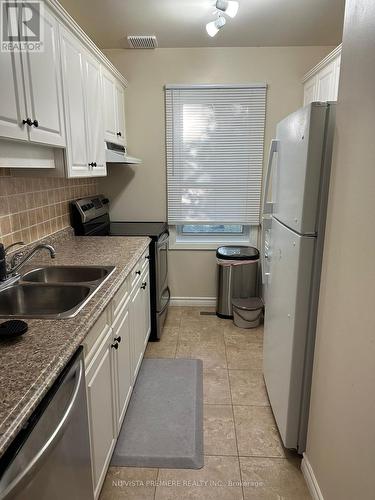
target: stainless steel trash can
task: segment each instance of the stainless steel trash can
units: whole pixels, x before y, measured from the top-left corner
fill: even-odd
[[[232,305],[232,298],[244,298],[253,297],[258,295],[258,274],[259,252],[255,247],[245,246],[226,246],[218,248],[216,252],[218,274],[216,315],[222,318],[233,318]]]

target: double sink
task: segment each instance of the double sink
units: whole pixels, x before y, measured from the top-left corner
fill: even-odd
[[[65,319],[74,317],[87,303],[109,277],[116,268],[113,266],[53,266],[35,268],[21,275],[17,282],[0,289],[0,318],[31,318],[54,319]]]

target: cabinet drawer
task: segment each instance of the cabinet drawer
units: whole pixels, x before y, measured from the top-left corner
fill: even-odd
[[[147,248],[144,252],[131,272],[131,292],[133,291],[135,286],[140,280],[141,275],[148,266],[150,260],[146,257],[149,256],[149,248]]]
[[[120,288],[116,293],[112,301],[113,307],[113,322],[115,322],[117,317],[125,302],[128,300],[130,293],[129,278],[126,278],[125,280],[120,287]]]
[[[111,318],[110,309],[111,308],[107,307],[98,319],[85,338],[82,343],[84,350],[84,354],[86,366],[90,363],[93,356],[97,350],[103,339],[109,332],[111,328]]]
[[[149,264],[150,254],[149,248],[148,247],[142,256],[140,260],[142,264],[142,273],[146,267],[148,267]]]

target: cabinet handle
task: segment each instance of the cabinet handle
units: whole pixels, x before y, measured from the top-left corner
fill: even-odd
[[[150,260],[150,256],[148,255],[146,255],[145,258],[146,260]]]
[[[96,167],[97,165],[97,163],[95,161],[93,164],[93,167]]]
[[[120,136],[121,138],[122,134],[121,132],[117,132],[117,134],[116,134],[119,138]]]
[[[92,167],[96,167],[97,165],[97,163],[95,162],[90,162],[92,163],[87,164]]]
[[[119,337],[115,337],[114,340],[115,341],[119,343],[121,342],[121,336],[117,336]]]
[[[38,120],[34,119],[34,122],[33,120],[32,125],[36,128],[38,128],[39,125]]]
[[[147,282],[143,282],[141,288],[142,289],[144,290],[146,288],[147,284]]]
[[[139,270],[135,272],[137,273],[135,274],[140,275],[141,273],[141,271]]]
[[[25,119],[21,122],[25,125],[26,124],[29,126],[31,126],[33,123],[31,119],[29,118]]]
[[[117,350],[119,346],[120,345],[116,342],[112,344],[111,343],[111,348],[113,348]]]

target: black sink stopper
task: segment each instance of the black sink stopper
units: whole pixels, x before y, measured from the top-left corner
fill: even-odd
[[[23,334],[28,330],[28,326],[26,322],[19,320],[10,320],[4,322],[0,324],[0,339],[4,340],[8,340],[19,336]]]

